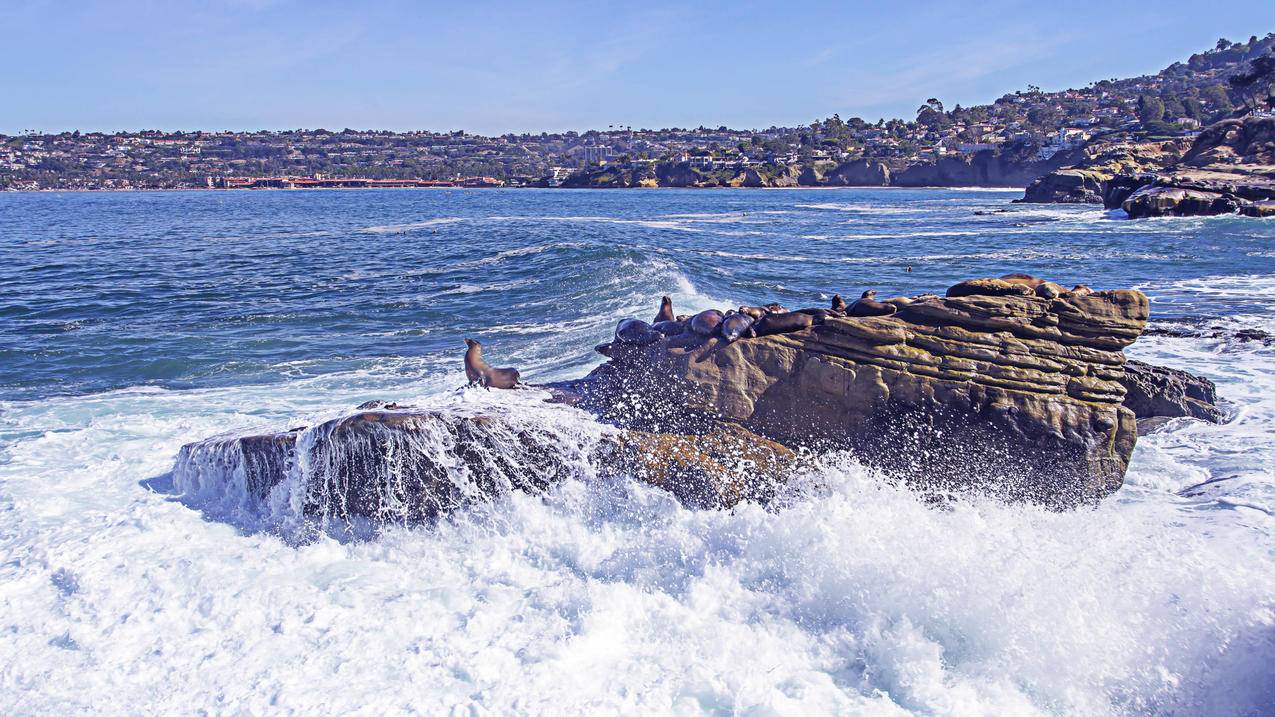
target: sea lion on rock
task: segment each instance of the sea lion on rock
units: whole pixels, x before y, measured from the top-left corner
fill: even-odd
[[[898,307],[890,303],[875,301],[876,290],[865,290],[861,296],[850,308],[848,315],[853,317],[886,316],[894,314],[898,311]]]
[[[657,323],[665,321],[675,321],[675,316],[672,307],[672,301],[670,296],[663,296],[661,300],[661,305],[658,313],[653,322]]]
[[[707,337],[712,335],[725,317],[721,311],[714,309],[709,309],[696,314],[690,321],[690,327],[693,332],[698,335]]]
[[[789,310],[777,303],[773,303],[766,304],[763,308],[768,312],[777,314],[784,313],[788,313]]]
[[[1082,284],[1076,284],[1070,292],[1067,293],[1079,296],[1086,296],[1094,293],[1092,289],[1086,285]]]
[[[1050,281],[1044,281],[1035,288],[1035,294],[1041,298],[1052,299],[1056,298],[1062,294],[1065,290],[1061,286],[1054,282]]]
[[[913,303],[915,299],[908,297],[899,296],[886,299],[884,303],[893,305],[900,309],[902,309]]]
[[[1012,283],[1002,279],[980,278],[963,281],[949,288],[946,293],[947,298],[955,298],[975,295],[994,296],[1034,296],[1034,288],[1021,283]]]
[[[688,329],[685,321],[668,320],[666,321],[659,321],[651,325],[652,329],[665,336],[672,336],[682,334]]]
[[[788,313],[794,313],[812,316],[815,324],[821,324],[829,317],[841,318],[845,316],[842,312],[835,311],[830,309],[816,308],[801,308]]]
[[[1025,273],[1010,273],[1000,277],[1000,280],[1012,284],[1020,284],[1028,287],[1034,289],[1041,285],[1045,280],[1039,278]]]
[[[833,295],[831,302],[831,309],[837,311],[844,313],[848,311],[848,305],[839,293]]]
[[[752,328],[755,321],[753,317],[745,313],[733,312],[725,316],[723,320],[719,325],[719,333],[726,342],[730,343],[744,337],[752,337],[756,335]]]
[[[738,313],[747,315],[751,317],[755,320],[760,318],[767,313],[767,309],[763,307],[751,306],[740,306],[738,309]]]
[[[649,345],[661,339],[661,333],[653,329],[651,325],[638,319],[624,319],[618,323],[615,333],[616,340],[626,343],[638,345]]]
[[[756,336],[765,336],[798,331],[810,328],[815,322],[815,317],[810,314],[795,312],[786,312],[782,313],[768,313],[752,325],[752,330]]]
[[[467,338],[463,339],[468,347],[465,356],[465,370],[471,386],[476,384],[488,388],[510,389],[516,387],[520,378],[520,372],[513,368],[493,368],[482,358],[482,346],[478,341]]]

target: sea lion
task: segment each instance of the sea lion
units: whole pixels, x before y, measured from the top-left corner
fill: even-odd
[[[690,319],[690,327],[693,332],[698,335],[707,337],[712,335],[725,317],[721,311],[714,309],[711,309],[700,312]]]
[[[654,330],[650,324],[637,319],[624,319],[619,322],[615,331],[615,339],[620,342],[642,346],[654,343],[661,339],[661,333]]]
[[[672,299],[668,296],[663,296],[661,300],[661,305],[656,317],[652,323],[657,323],[665,321],[675,321],[675,316],[672,309]]]
[[[886,299],[884,303],[893,305],[900,309],[902,309],[913,303],[915,299],[908,297],[899,296]]]
[[[689,321],[692,317],[692,315],[678,315],[674,318],[678,322],[685,322]]]
[[[1035,294],[1039,297],[1049,299],[1054,299],[1061,295],[1065,290],[1057,283],[1050,281],[1044,281],[1035,288]]]
[[[763,308],[768,312],[777,314],[788,313],[788,309],[777,303],[772,302],[767,304]]]
[[[750,338],[756,335],[752,328],[755,322],[753,317],[745,313],[733,312],[724,317],[718,328],[721,336],[728,344],[746,336]]]
[[[1016,272],[1007,274],[1000,277],[1001,280],[1011,284],[1021,284],[1033,289],[1038,287],[1046,281],[1029,274]]]
[[[747,315],[751,317],[755,320],[760,318],[767,313],[767,309],[763,307],[751,306],[740,306],[738,309],[738,313]]]
[[[766,336],[803,330],[811,327],[815,322],[815,317],[810,314],[795,312],[786,312],[782,313],[768,313],[752,325],[752,331],[757,336]]]
[[[816,308],[801,308],[788,313],[802,314],[812,316],[815,324],[821,324],[829,317],[835,317],[839,318],[844,317],[844,314],[830,309]]]
[[[654,330],[665,336],[673,336],[683,334],[687,329],[687,325],[685,321],[668,320],[654,323],[651,327]]]
[[[898,311],[898,307],[891,303],[880,302],[875,300],[876,290],[865,290],[861,296],[850,308],[849,315],[855,317],[884,316],[892,315]]]
[[[833,295],[831,302],[831,309],[837,311],[844,313],[848,310],[848,305],[839,293]]]
[[[468,347],[465,356],[465,370],[471,386],[476,384],[488,388],[510,389],[516,387],[520,378],[520,372],[513,368],[493,368],[482,358],[482,346],[478,341],[467,338],[463,339]]]
[[[1082,296],[1086,296],[1094,293],[1092,289],[1086,285],[1082,284],[1076,284],[1070,292],[1066,293]]]

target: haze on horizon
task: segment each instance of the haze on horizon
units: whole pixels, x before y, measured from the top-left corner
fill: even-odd
[[[659,1],[612,7],[576,2],[417,5],[406,0],[374,0],[359,8],[329,0],[224,0],[220,2],[137,0],[60,3],[49,0],[19,0],[5,13],[11,30],[0,50],[7,72],[0,76],[0,96],[5,97],[0,133],[158,129],[177,130],[329,129],[456,130],[483,134],[600,129],[615,125],[652,128],[726,125],[735,128],[792,126],[832,115],[912,118],[923,100],[935,96],[949,106],[982,104],[1032,83],[1048,90],[1083,86],[1100,79],[1148,74],[1213,46],[1219,36],[1238,41],[1275,30],[1275,4],[1265,0],[1232,0],[1222,12],[1202,11],[1198,3],[1166,0],[1153,7],[1110,3],[1099,18],[1055,4],[992,0],[974,9],[959,3],[926,1],[891,5],[819,2],[798,8],[758,2],[688,4]]]

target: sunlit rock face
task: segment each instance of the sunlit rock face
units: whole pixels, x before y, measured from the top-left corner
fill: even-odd
[[[850,449],[863,462],[928,488],[986,487],[1009,498],[1029,498],[1053,504],[1070,504],[1103,496],[1120,487],[1136,437],[1134,413],[1123,406],[1124,349],[1142,333],[1148,317],[1147,298],[1138,291],[1067,292],[1050,300],[1012,287],[1005,295],[921,296],[890,317],[832,318],[807,330],[727,343],[715,338],[689,342],[676,337],[643,347],[613,344],[602,348],[612,358],[584,381],[585,404],[616,421],[668,423],[703,418],[737,423],[786,445]],[[955,286],[952,293],[996,292],[998,280]]]

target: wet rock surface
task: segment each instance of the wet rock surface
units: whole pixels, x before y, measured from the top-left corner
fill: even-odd
[[[1025,499],[1061,507],[1096,500],[1120,487],[1139,430],[1136,421],[1179,416],[1220,421],[1213,384],[1188,373],[1125,360],[1122,350],[1144,331],[1149,313],[1146,296],[1131,290],[1047,292],[1008,278],[967,280],[938,295],[891,299],[897,314],[851,318],[826,309],[766,315],[806,319],[779,333],[731,341],[689,330],[627,342],[623,333],[597,349],[610,359],[582,379],[542,386],[552,411],[585,410],[607,428],[591,440],[572,437],[533,418],[413,407],[382,401],[365,402],[355,412],[313,426],[274,433],[217,437],[183,447],[174,470],[174,485],[187,495],[224,489],[226,481],[235,482],[247,502],[292,502],[304,515],[396,521],[419,520],[516,490],[535,493],[569,477],[629,476],[667,490],[692,507],[721,508],[747,500],[766,502],[814,457],[828,451],[848,451],[863,463],[929,492],[981,490],[1009,500]]]

